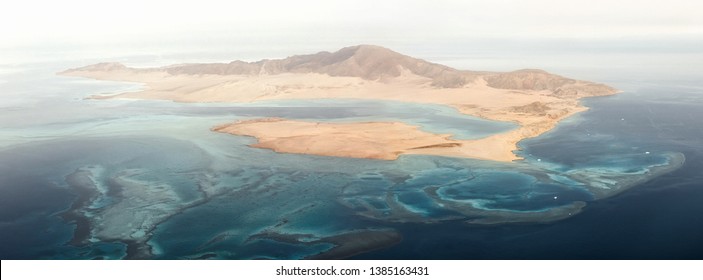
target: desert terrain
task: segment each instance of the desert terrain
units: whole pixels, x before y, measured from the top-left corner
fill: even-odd
[[[562,120],[588,109],[579,103],[580,98],[616,94],[617,90],[606,85],[566,78],[537,69],[526,69],[502,73],[459,70],[401,54],[379,46],[361,45],[341,49],[335,52],[326,52],[253,62],[234,61],[229,63],[184,64],[155,68],[131,68],[119,63],[102,63],[63,71],[61,75],[85,77],[93,79],[144,83],[144,90],[110,95],[91,96],[95,99],[120,98],[170,100],[178,102],[231,102],[244,103],[268,100],[311,99],[362,99],[395,101],[447,105],[465,114],[491,120],[512,122],[518,125],[517,129],[475,140],[458,140],[449,135],[436,135],[407,124],[383,122],[343,123],[310,122],[267,118],[239,121],[214,127],[213,131],[256,137],[258,141],[253,147],[271,149],[278,152],[392,160],[403,154],[420,154],[470,158],[508,162],[520,159],[513,152],[521,140],[538,136],[552,129]]]

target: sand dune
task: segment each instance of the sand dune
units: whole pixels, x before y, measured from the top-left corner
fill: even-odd
[[[364,158],[393,159],[402,154],[425,154],[507,161],[518,159],[512,152],[520,140],[537,136],[553,128],[561,120],[587,109],[579,104],[579,98],[614,94],[618,91],[605,85],[562,77],[539,70],[528,69],[505,73],[463,71],[403,55],[381,47],[364,45],[344,48],[336,52],[321,52],[316,54],[292,56],[287,58],[254,62],[234,61],[230,63],[186,64],[155,68],[135,69],[116,63],[104,63],[63,71],[62,75],[87,77],[96,79],[140,82],[145,84],[145,90],[98,98],[127,98],[172,100],[180,102],[249,102],[261,100],[338,98],[373,99],[448,105],[463,113],[488,119],[514,122],[520,125],[519,129],[477,140],[465,141],[452,140],[450,135],[435,135],[421,131],[416,127],[398,123],[361,123],[351,124],[309,123],[292,120],[259,119],[216,127],[216,131],[253,136],[260,140],[254,146],[282,152]],[[389,136],[383,131],[393,131],[397,136]],[[305,135],[300,135],[299,130],[307,131]]]

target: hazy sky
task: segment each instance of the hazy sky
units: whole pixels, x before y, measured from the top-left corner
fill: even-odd
[[[0,67],[11,68],[18,64],[66,59],[81,59],[76,65],[114,60],[137,66],[160,66],[174,63],[228,61],[240,59],[249,61],[322,51],[333,51],[345,46],[364,44],[382,45],[406,54],[462,69],[506,71],[523,68],[540,68],[585,78],[600,79],[623,74],[638,77],[689,76],[691,80],[701,80],[698,76],[703,70],[703,0],[665,0],[568,0],[393,1],[375,0],[315,1],[311,0],[280,1],[262,0],[240,1],[163,1],[129,0],[110,1],[84,0],[43,1],[31,0],[2,0],[0,4]]]
[[[391,1],[371,0],[339,1],[271,1],[267,0],[245,1],[155,1],[133,0],[107,1],[83,0],[42,1],[30,0],[11,0],[0,3],[0,46],[6,48],[42,44],[158,44],[200,41],[220,42],[250,40],[290,42],[302,42],[336,38],[343,41],[419,41],[431,39],[482,38],[588,38],[604,39],[617,38],[703,36],[703,1],[692,0],[642,1],[589,0],[483,1]]]

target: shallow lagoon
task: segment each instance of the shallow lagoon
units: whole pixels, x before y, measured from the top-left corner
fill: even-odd
[[[672,129],[665,123],[657,125],[650,114],[643,119],[641,110],[623,110],[643,96],[631,93],[585,101],[592,110],[567,121],[543,136],[521,142],[523,163],[507,164],[465,159],[424,156],[403,156],[396,161],[385,161],[284,154],[247,147],[254,139],[210,132],[211,126],[240,119],[269,116],[316,120],[351,121],[384,120],[409,122],[434,133],[452,133],[467,140],[511,129],[512,124],[486,121],[458,114],[455,110],[441,106],[353,100],[327,100],[310,103],[305,101],[265,102],[250,104],[180,104],[166,101],[82,100],[85,95],[108,92],[135,90],[139,86],[54,76],[50,71],[29,70],[23,74],[13,73],[0,88],[14,97],[0,115],[0,166],[2,198],[14,198],[3,204],[1,258],[120,258],[124,257],[183,258],[301,258],[314,256],[337,246],[365,247],[340,237],[351,234],[361,237],[380,231],[400,232],[404,241],[393,238],[382,239],[377,250],[358,257],[378,258],[470,258],[497,257],[473,252],[447,254],[441,250],[416,250],[427,244],[445,242],[427,236],[445,236],[432,231],[456,230],[454,240],[464,240],[460,231],[491,232],[497,225],[522,224],[567,224],[609,192],[593,189],[623,182],[646,184],[648,170],[683,158],[679,152],[686,151],[687,167],[691,161],[689,151],[666,141],[676,133],[656,132],[660,139],[652,139],[650,129]],[[86,181],[120,191],[103,192],[85,215],[101,226],[91,234],[98,236],[79,245],[70,245],[76,221],[63,221],[60,216],[80,194],[65,178],[78,170],[92,171]],[[410,242],[419,238],[412,228],[420,228],[427,240],[419,243]],[[137,224],[123,222],[133,216],[146,217]],[[142,200],[123,204],[125,193]],[[138,241],[149,246],[138,246],[124,240]],[[124,228],[125,236],[121,237],[115,228]],[[599,182],[605,185],[588,186],[588,182]],[[582,183],[585,175],[597,175]],[[136,246],[148,251],[134,253]]]

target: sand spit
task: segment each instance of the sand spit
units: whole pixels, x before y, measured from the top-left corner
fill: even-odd
[[[555,127],[558,122],[587,109],[579,104],[579,98],[614,94],[618,91],[605,85],[571,79],[538,70],[529,69],[503,73],[463,71],[403,55],[381,47],[363,45],[344,48],[336,52],[323,52],[280,59],[251,62],[234,61],[230,63],[188,64],[142,69],[130,68],[118,63],[102,63],[64,71],[60,75],[77,76],[105,80],[127,81],[145,83],[144,91],[93,97],[97,99],[117,98],[170,100],[180,102],[249,102],[265,100],[306,99],[341,99],[345,98],[396,101],[446,105],[457,109],[462,113],[491,120],[514,122],[520,126],[515,130],[468,142],[450,140],[449,135],[431,135],[414,127],[398,123],[366,123],[339,125],[282,120],[261,119],[216,127],[216,131],[253,136],[260,140],[254,147],[267,148],[280,152],[361,158],[394,159],[400,154],[422,154],[473,158],[506,162],[520,159],[511,152],[517,149],[516,143],[523,139],[537,136]],[[305,136],[285,126],[305,128],[307,132]],[[398,137],[383,135],[386,129],[396,132]]]

